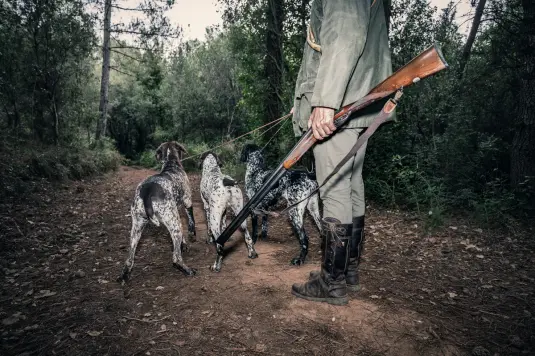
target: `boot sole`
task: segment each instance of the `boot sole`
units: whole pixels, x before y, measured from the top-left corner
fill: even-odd
[[[348,302],[349,298],[347,296],[343,297],[335,298],[319,298],[306,296],[298,293],[293,290],[292,289],[292,294],[297,297],[300,298],[311,301],[318,302],[325,302],[332,305],[344,305],[348,304]]]

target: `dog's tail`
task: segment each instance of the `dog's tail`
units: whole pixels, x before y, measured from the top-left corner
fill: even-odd
[[[141,187],[140,196],[142,199],[145,211],[147,217],[154,225],[159,226],[160,224],[159,220],[155,215],[152,202],[152,197],[154,190],[160,188],[159,185],[152,184],[148,184]]]
[[[146,214],[148,218],[151,222],[157,226],[161,225],[160,224],[157,218],[155,217],[153,208],[152,204],[152,200],[150,196],[151,195],[147,195],[143,197],[143,202]]]

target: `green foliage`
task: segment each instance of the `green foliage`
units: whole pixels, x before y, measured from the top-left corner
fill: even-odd
[[[522,3],[518,0],[489,0],[484,19],[464,73],[459,72],[458,64],[465,40],[454,21],[456,8],[454,2],[440,10],[431,7],[427,0],[394,0],[392,6],[390,41],[394,69],[399,68],[434,42],[439,43],[450,66],[448,70],[406,89],[397,112],[397,120],[381,128],[368,144],[365,171],[367,197],[384,205],[416,210],[424,217],[429,228],[439,226],[448,214],[468,214],[489,225],[515,217],[526,217],[535,215],[535,179],[526,175],[524,183],[511,187],[511,160],[515,133],[523,128],[514,120],[519,107],[519,91],[527,43],[522,38]],[[141,36],[136,43],[143,51],[122,41],[112,40],[112,48],[123,47],[111,56],[108,132],[117,150],[130,161],[149,168],[160,168],[153,151],[164,141],[175,140],[185,144],[189,156],[194,156],[257,127],[268,120],[266,100],[272,94],[264,64],[268,49],[266,43],[268,29],[267,2],[247,0],[220,0],[225,25],[207,29],[207,41],[181,41],[173,48],[167,48],[157,36]],[[120,160],[108,140],[90,150],[98,116],[100,71],[92,17],[87,13],[81,1],[7,1],[0,2],[0,122],[10,135],[5,146],[13,152],[16,146],[32,142],[32,149],[22,149],[21,164],[6,165],[6,177],[16,177],[19,183],[34,177],[51,179],[80,178],[116,167]],[[310,0],[276,2],[283,5],[281,102],[289,109],[292,105],[294,86],[301,60],[310,6]],[[297,141],[288,121],[266,148],[268,164],[273,167]],[[167,5],[151,0],[146,5],[155,10],[148,20],[130,24],[141,31],[161,30],[173,37],[177,34],[162,14]],[[244,140],[215,149],[224,162],[223,171],[243,180],[245,166],[237,160]],[[247,139],[265,145],[279,127],[264,135],[254,134]],[[199,162],[198,157],[183,161],[187,172],[197,171]],[[13,180],[8,190],[16,191]],[[303,162],[303,167],[310,168],[310,162]]]
[[[85,10],[83,2],[78,0],[71,1],[64,0],[44,2],[33,0],[16,1],[6,0],[0,3],[0,87],[0,104],[7,128],[18,134],[31,134],[41,142],[58,144],[73,139],[76,135],[71,134],[95,117],[86,110],[92,103],[84,100],[85,88],[82,83],[86,85],[92,81],[91,56],[95,39],[92,18]]]
[[[10,196],[16,196],[24,193],[32,186],[29,182],[41,179],[45,179],[49,181],[60,181],[68,179],[81,179],[117,169],[122,162],[122,158],[116,151],[112,142],[105,140],[97,147],[91,148],[82,144],[58,147],[38,144],[25,140],[18,140],[5,136],[0,151],[1,166],[0,179],[3,183],[0,187],[0,194]]]
[[[146,168],[153,169],[158,169],[160,164],[156,159],[154,150],[147,150],[142,153],[137,163],[141,166]]]

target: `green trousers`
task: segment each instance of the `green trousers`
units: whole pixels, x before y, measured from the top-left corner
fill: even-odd
[[[362,171],[366,148],[366,144],[359,149],[356,156],[349,160],[320,190],[320,195],[323,205],[323,217],[334,217],[340,220],[344,224],[348,224],[352,223],[352,218],[365,215],[365,195]],[[315,159],[316,173],[318,183],[322,184],[326,177],[333,171],[335,167],[350,150],[354,145],[363,129],[355,128],[342,129],[324,141],[316,144],[313,149]]]
[[[320,198],[323,204],[323,212],[322,217],[333,217],[338,219],[344,224],[352,224],[352,218],[365,215],[365,195],[362,171],[367,143],[359,149],[356,156],[349,160],[320,190]],[[333,135],[326,139],[317,143],[313,148],[315,160],[316,173],[318,184],[322,184],[326,177],[333,171],[335,167],[350,150],[356,142],[364,128],[350,128],[342,128]],[[311,107],[307,96],[303,95],[295,104],[294,109],[294,129],[296,133],[301,133],[306,129],[305,118],[310,117]]]

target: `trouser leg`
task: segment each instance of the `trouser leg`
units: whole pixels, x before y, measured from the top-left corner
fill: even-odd
[[[346,273],[346,282],[349,291],[356,291],[360,290],[359,276],[358,269],[360,264],[364,242],[364,226],[365,204],[365,199],[364,184],[362,174],[364,160],[366,149],[365,144],[358,152],[353,162],[353,169],[351,181],[351,196],[353,223],[352,235],[350,239],[350,256],[348,266]]]
[[[353,204],[351,196],[352,190],[352,180],[355,158],[351,158],[320,190],[320,198],[323,204],[323,212],[322,216],[336,217],[343,224],[348,224],[352,223],[353,211]],[[335,167],[350,150],[358,138],[359,129],[343,129],[326,140],[315,145],[313,150],[316,163],[316,174],[318,183],[322,184],[326,177],[333,171]]]

